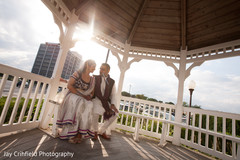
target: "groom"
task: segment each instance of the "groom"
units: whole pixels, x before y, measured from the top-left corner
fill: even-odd
[[[95,92],[94,90],[95,98],[91,101],[93,101],[93,113],[92,124],[92,128],[95,134],[95,136],[92,140],[97,140],[98,138],[98,134],[100,134],[104,139],[108,139],[109,141],[110,137],[110,132],[107,136],[106,131],[108,128],[114,121],[117,117],[115,113],[119,113],[116,107],[116,92],[115,81],[109,77],[110,66],[106,63],[103,63],[100,68],[100,75],[96,76],[95,77]],[[102,127],[98,129],[98,124],[99,116],[102,115],[104,119],[104,123]]]

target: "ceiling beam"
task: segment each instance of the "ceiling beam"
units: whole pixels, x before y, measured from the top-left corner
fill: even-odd
[[[186,0],[181,0],[181,39],[182,43],[180,44],[182,44],[182,48],[180,49],[185,50],[187,46],[186,39],[187,39],[186,34],[186,16],[187,18],[186,14],[186,10],[187,4]]]
[[[145,8],[148,2],[148,0],[144,0],[142,3],[142,4],[138,12],[137,17],[135,20],[134,24],[129,34],[127,41],[128,45],[130,43],[136,31],[138,25],[139,25],[141,17],[142,17],[143,11]]]

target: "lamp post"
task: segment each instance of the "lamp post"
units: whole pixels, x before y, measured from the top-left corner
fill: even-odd
[[[129,93],[130,95],[131,85],[131,84],[129,84]]]
[[[194,89],[196,85],[195,81],[191,80],[188,87],[189,87],[190,94],[190,98],[189,107],[191,107],[192,101],[192,96]],[[190,122],[191,112],[189,112],[189,123],[188,123],[190,126]]]

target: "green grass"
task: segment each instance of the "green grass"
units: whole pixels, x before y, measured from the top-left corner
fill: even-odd
[[[6,115],[6,117],[4,121],[4,124],[8,124],[14,107],[15,101],[16,103],[16,98],[12,98],[9,106],[8,111]],[[14,120],[14,123],[18,122],[22,109],[25,99],[25,98],[22,97],[19,104],[17,111],[17,113]],[[26,121],[32,100],[33,99],[29,99],[24,115],[23,120],[23,122]],[[7,99],[7,97],[1,97],[0,100],[0,116],[2,113],[2,111],[4,107],[4,105]],[[38,99],[36,99],[33,110],[31,114],[30,122],[31,121],[33,120],[36,109],[38,103]],[[41,110],[44,100],[42,100],[39,112],[38,113],[37,119],[39,118],[41,111]]]

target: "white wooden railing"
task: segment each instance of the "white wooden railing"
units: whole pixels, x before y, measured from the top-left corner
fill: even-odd
[[[135,130],[136,126],[139,125],[137,128],[139,129],[139,134],[143,134],[149,136],[159,138],[161,137],[162,129],[164,125],[166,120],[170,121],[174,121],[174,117],[175,116],[171,115],[175,113],[176,106],[174,105],[167,104],[147,101],[134,98],[125,97],[121,97],[121,100],[119,110],[120,111],[119,118],[116,125],[117,128],[127,130],[133,132],[137,131]],[[167,140],[172,141],[172,130],[169,125],[165,128],[167,129],[166,136]],[[138,134],[135,134],[134,139],[138,141]]]
[[[120,107],[119,105],[120,114],[115,126],[116,128],[126,130],[133,133],[133,138],[137,141],[140,134],[160,139],[160,146],[164,145],[166,141],[173,141],[173,130],[174,126],[182,128],[181,138],[180,143],[222,159],[240,159],[240,115],[228,113],[183,107],[182,122],[180,123],[175,122],[175,114],[176,106],[174,105],[159,103],[127,97],[121,97]],[[0,134],[16,131],[37,128],[41,121],[41,116],[39,116],[44,99],[46,99],[45,95],[46,91],[46,86],[51,83],[51,79],[4,65],[0,64],[0,98],[7,97],[1,112],[0,123]],[[52,114],[57,114],[58,105],[52,104]],[[16,97],[12,111],[9,109],[10,104],[14,97]],[[22,78],[22,84],[19,89],[16,86],[20,78]],[[19,107],[22,96],[25,98],[21,108]],[[60,87],[66,88],[66,83],[60,83]],[[56,135],[56,127],[54,124],[53,129],[53,134]],[[30,81],[30,84],[25,89],[25,83]],[[17,110],[21,109],[20,115],[17,115]],[[8,113],[11,115],[9,119],[6,119]],[[191,114],[190,123],[189,122],[189,113]],[[8,80],[10,75],[12,80]],[[103,119],[99,122],[102,123]],[[31,98],[31,103],[29,102]]]
[[[134,138],[137,141],[139,134],[161,139],[159,145],[161,146],[165,144],[166,140],[171,142],[173,139],[173,127],[177,126],[182,128],[181,139],[181,144],[194,148],[213,156],[223,159],[240,159],[240,115],[236,114],[220,112],[193,108],[188,108],[184,107],[182,117],[182,122],[178,123],[174,121],[175,117],[175,112],[176,106],[172,105],[148,101],[133,98],[125,97],[121,97],[120,108],[120,116],[115,127],[121,129],[133,132]],[[189,122],[189,113],[191,114],[190,123]]]
[[[5,133],[22,130],[30,129],[38,127],[40,122],[40,114],[46,91],[46,87],[50,84],[51,79],[11,67],[1,64],[0,65],[1,82],[0,85],[0,98],[6,97],[6,100],[2,109],[0,119],[0,134]],[[21,77],[22,81],[19,89],[17,85]],[[12,109],[10,103],[15,103]],[[21,110],[20,114],[17,116],[18,110]],[[20,108],[21,101],[25,101],[22,104]],[[11,114],[10,118],[6,118],[10,115]]]
[[[184,114],[188,115],[191,114],[190,125],[182,126],[182,134],[181,143],[188,146],[192,147],[209,154],[223,159],[237,159],[237,147],[238,149],[238,159],[240,159],[240,115],[238,114],[228,113],[216,111],[207,110],[191,108],[184,108]],[[189,116],[187,116],[187,121],[189,124]]]

